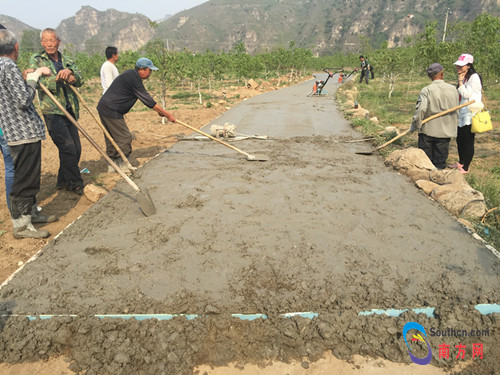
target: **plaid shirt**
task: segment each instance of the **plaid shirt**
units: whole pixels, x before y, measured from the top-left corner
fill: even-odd
[[[40,77],[40,82],[44,84],[48,89],[58,100],[63,106],[67,106],[68,100],[72,110],[75,115],[75,119],[79,119],[79,103],[77,95],[72,90],[67,82],[56,82],[57,71],[46,52],[42,52],[33,55],[30,59],[29,68],[36,69],[40,67],[47,67],[51,70],[52,75],[48,77]],[[64,114],[56,105],[52,100],[43,90],[39,89],[38,94],[42,104],[41,111],[44,115],[60,115],[64,116]],[[58,52],[61,60],[63,69],[70,69],[76,79],[75,87],[80,87],[83,83],[82,75],[72,60],[68,57]]]
[[[21,72],[15,62],[8,57],[0,57],[0,123],[8,144],[13,145],[34,142],[45,138],[45,127],[33,104],[33,100],[36,93],[35,82],[31,81],[27,84],[24,80]]]

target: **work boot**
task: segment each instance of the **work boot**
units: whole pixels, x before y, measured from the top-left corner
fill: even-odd
[[[31,218],[31,223],[49,223],[57,221],[57,219],[55,215],[45,215],[41,214],[38,210],[38,209],[37,205],[33,206]]]
[[[128,167],[120,157],[118,158],[111,158],[111,159],[117,166],[119,168],[125,173],[130,173],[130,171]],[[108,172],[117,172],[110,164],[108,167]]]
[[[117,166],[118,167],[126,174],[129,174],[130,172],[129,168],[128,167],[125,163],[121,158],[118,158],[113,160]],[[110,166],[113,172],[116,172],[113,167]]]
[[[42,238],[46,238],[50,236],[49,232],[45,230],[38,230],[34,228],[31,222],[31,215],[23,215],[17,219],[12,219],[13,225],[13,237],[17,239],[28,238],[33,238],[37,239]]]

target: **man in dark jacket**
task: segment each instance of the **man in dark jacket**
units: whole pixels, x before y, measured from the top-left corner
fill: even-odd
[[[158,70],[150,59],[144,58],[139,58],[136,63],[135,69],[128,70],[118,76],[101,98],[98,104],[97,108],[102,123],[113,139],[126,157],[130,155],[132,151],[132,136],[123,116],[129,112],[138,99],[148,107],[155,110],[161,116],[165,116],[170,122],[175,122],[175,118],[172,113],[168,112],[159,105],[155,101],[146,90],[142,81],[149,78],[153,70]],[[107,138],[105,138],[106,148],[107,155],[122,169],[126,172],[129,170],[120,157],[118,152]]]

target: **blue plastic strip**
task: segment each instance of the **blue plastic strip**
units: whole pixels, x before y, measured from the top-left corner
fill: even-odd
[[[170,320],[176,317],[183,317],[189,320],[205,317],[203,315],[191,314],[97,314],[93,316],[102,319],[108,318],[115,319],[129,319],[133,318],[139,321],[152,319],[161,320]],[[402,309],[373,309],[369,311],[360,311],[357,316],[386,315],[392,317],[398,317],[405,312],[410,310],[418,314],[424,314],[431,318],[435,317],[435,307],[423,307],[422,308]],[[30,322],[38,319],[45,320],[57,317],[78,317],[78,315],[72,314],[48,315],[50,314],[40,315],[29,315],[5,314],[0,317],[26,317]],[[483,315],[489,315],[495,313],[500,313],[500,304],[479,304],[473,307]],[[280,315],[283,318],[301,317],[308,319],[313,319],[319,316],[319,313],[309,312],[293,312]],[[267,319],[267,314],[231,314],[231,316],[242,320],[251,321],[258,319]]]
[[[494,313],[500,313],[500,305],[498,304],[479,304],[474,307],[483,315],[488,315]]]
[[[232,317],[238,318],[242,320],[246,320],[251,321],[262,318],[263,319],[267,319],[267,316],[264,314],[231,314]]]
[[[386,315],[392,317],[398,317],[410,309],[373,309],[370,311],[363,311],[358,313],[358,316],[381,315]],[[415,308],[410,310],[418,314],[425,314],[429,317],[434,317],[435,308],[431,307],[426,307],[422,308]]]

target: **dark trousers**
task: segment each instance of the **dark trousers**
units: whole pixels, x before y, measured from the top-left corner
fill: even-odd
[[[423,150],[434,165],[438,169],[444,169],[446,166],[446,162],[448,157],[449,149],[450,138],[440,138],[432,137],[422,133],[419,133],[418,138],[418,147]]]
[[[459,157],[459,163],[463,165],[463,170],[468,171],[469,167],[474,155],[475,147],[474,149],[475,133],[471,133],[471,125],[467,125],[462,127],[458,127],[457,138],[456,137],[457,146]]]
[[[105,117],[100,114],[100,118],[102,123],[113,139],[125,156],[127,157],[131,154],[132,150],[132,135],[124,119],[116,119]],[[118,152],[109,140],[105,137],[106,150],[106,154],[111,158],[119,158],[120,156]]]
[[[23,215],[31,215],[33,205],[36,203],[36,196],[40,189],[41,163],[41,141],[14,146],[10,146],[10,151],[14,165],[14,180],[10,196],[10,208],[12,218],[17,219]]]
[[[81,154],[81,144],[77,128],[64,116],[58,115],[43,115],[50,135],[59,152],[59,157],[60,165],[57,178],[57,184],[60,188],[66,186],[70,191],[77,187],[83,187],[84,183],[79,170],[79,162]]]
[[[361,76],[359,82],[360,83],[362,83],[364,77],[367,85],[368,84],[370,72],[367,70],[362,70],[361,72]]]

